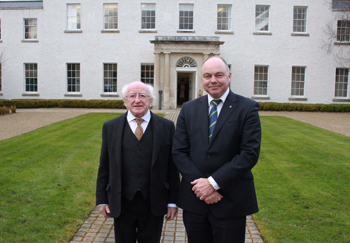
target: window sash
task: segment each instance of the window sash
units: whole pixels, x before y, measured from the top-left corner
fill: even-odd
[[[231,5],[222,4],[218,4],[217,15],[217,30],[231,30],[231,24],[232,20],[231,13]]]
[[[24,33],[25,39],[37,39],[37,19],[24,19]]]
[[[254,95],[267,95],[268,76],[268,66],[255,66],[254,81]]]
[[[348,95],[348,87],[349,73],[349,69],[345,68],[337,68],[336,70],[335,89],[335,97],[346,98]]]
[[[29,64],[24,64],[25,68],[25,91],[28,92],[37,92],[38,90],[37,65],[36,63],[31,63]]]
[[[68,63],[67,66],[67,92],[80,92],[80,64],[78,63]]]
[[[117,64],[111,63],[108,63],[104,64],[104,81],[103,86],[104,92],[117,92]]]
[[[350,0],[333,0],[332,3],[332,7],[333,9],[344,10],[349,10],[350,8]]]
[[[141,67],[141,81],[147,84],[149,84],[153,85],[154,83],[154,64],[142,64]]]
[[[292,67],[292,82],[291,95],[294,96],[304,96],[305,77],[305,67]]]
[[[104,29],[118,29],[118,4],[104,4]]]
[[[301,32],[305,33],[306,32],[307,14],[307,7],[294,7],[293,20],[293,32]]]
[[[141,28],[144,29],[155,29],[156,17],[156,13],[155,4],[141,4]]]
[[[2,65],[0,62],[0,91],[2,91]]]
[[[81,16],[80,18],[81,12],[81,8],[80,4],[67,4],[67,29],[70,30],[80,30],[81,28]]]
[[[179,7],[179,29],[184,30],[193,30],[193,18],[194,14],[193,9],[194,4],[180,4]]]
[[[269,31],[269,10],[270,6],[260,5],[256,5],[256,31]]]
[[[348,20],[339,20],[337,24],[337,41],[348,42],[350,41],[350,21]]]

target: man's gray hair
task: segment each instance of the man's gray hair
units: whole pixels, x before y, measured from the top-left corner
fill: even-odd
[[[134,81],[134,82],[127,84],[124,85],[121,92],[122,98],[124,99],[127,93],[129,86],[130,85],[136,83],[140,83],[145,84],[148,89],[152,99],[155,100],[156,98],[153,92],[154,92],[154,89],[152,85],[143,83],[144,82],[138,81]]]

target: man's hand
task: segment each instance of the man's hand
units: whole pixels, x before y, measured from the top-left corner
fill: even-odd
[[[192,189],[197,196],[200,200],[203,200],[215,192],[215,190],[209,183],[208,179],[206,178],[200,178],[190,183],[193,185],[194,185]]]
[[[164,217],[168,220],[166,221],[170,221],[173,220],[177,212],[177,208],[175,207],[168,207],[167,215]]]
[[[99,207],[99,211],[102,213],[105,218],[110,218],[110,210],[108,205],[100,205]]]
[[[215,191],[215,192],[204,199],[204,201],[208,204],[214,204],[220,202],[223,197],[219,192]]]

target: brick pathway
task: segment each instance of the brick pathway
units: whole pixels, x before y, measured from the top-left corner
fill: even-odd
[[[114,221],[112,218],[106,219],[100,213],[97,206],[92,212],[88,218],[83,224],[69,243],[87,242],[91,243],[104,242],[115,242],[114,237]],[[164,220],[163,230],[162,234],[161,243],[187,243],[187,237],[184,225],[182,219],[182,211],[180,208],[175,219],[168,222]],[[259,231],[256,226],[252,217],[247,215],[246,239],[245,242],[263,242]],[[165,112],[165,118],[169,119],[176,122],[180,109],[172,110],[152,111],[155,112]]]

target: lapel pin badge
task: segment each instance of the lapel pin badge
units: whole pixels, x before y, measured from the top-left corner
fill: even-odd
[[[232,108],[232,105],[230,105],[229,108]]]

